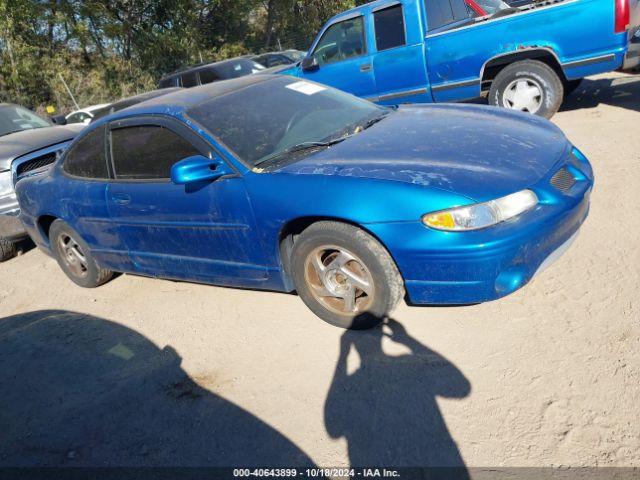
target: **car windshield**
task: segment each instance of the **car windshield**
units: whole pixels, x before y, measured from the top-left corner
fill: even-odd
[[[287,77],[276,77],[212,99],[189,110],[188,115],[200,124],[227,146],[242,160],[251,167],[261,164],[267,165],[270,160],[304,151],[306,147],[315,148],[326,147],[371,125],[388,114],[390,110],[326,86]]]
[[[264,66],[252,60],[246,59],[239,59],[235,60],[227,61],[212,66],[212,68],[221,79],[231,79],[244,76],[264,70],[266,70]]]
[[[4,136],[9,134],[26,130],[48,127],[52,125],[50,123],[42,119],[27,109],[14,105],[7,105],[3,106],[0,106],[0,136]]]
[[[301,61],[305,56],[305,52],[297,51],[287,51],[286,54],[292,61],[297,62]]]

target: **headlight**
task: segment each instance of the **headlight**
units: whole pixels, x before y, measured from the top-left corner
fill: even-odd
[[[427,214],[422,219],[424,224],[435,229],[447,231],[465,231],[483,229],[511,219],[535,207],[538,203],[538,198],[534,192],[529,190],[523,190],[516,193],[493,201]]]
[[[13,187],[12,176],[11,171],[0,172],[0,197],[3,197],[13,193]]]

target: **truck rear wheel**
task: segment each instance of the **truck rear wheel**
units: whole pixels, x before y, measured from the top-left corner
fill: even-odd
[[[563,83],[557,73],[545,63],[534,60],[526,60],[514,63],[504,68],[496,77],[492,83],[489,96],[489,103],[492,105],[530,113],[550,119],[559,110],[564,98],[564,88]]]

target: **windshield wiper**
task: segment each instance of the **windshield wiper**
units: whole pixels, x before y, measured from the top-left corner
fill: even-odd
[[[391,112],[386,112],[382,114],[369,120],[363,124],[358,125],[356,128],[355,132],[358,133],[369,128],[378,123],[387,117],[390,113]]]
[[[340,137],[326,141],[318,141],[304,142],[294,145],[283,150],[272,154],[265,157],[253,165],[255,167],[293,153],[320,148],[324,148],[329,147],[344,141],[354,134],[347,134]]]

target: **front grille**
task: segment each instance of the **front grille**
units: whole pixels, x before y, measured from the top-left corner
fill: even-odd
[[[564,167],[554,174],[550,181],[551,185],[563,192],[567,192],[569,190],[575,185],[577,180],[567,167]]]
[[[56,152],[53,152],[27,161],[17,166],[16,173],[18,177],[19,177],[31,171],[51,164],[55,162],[57,157]]]

